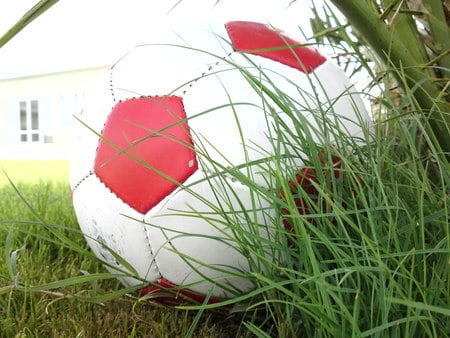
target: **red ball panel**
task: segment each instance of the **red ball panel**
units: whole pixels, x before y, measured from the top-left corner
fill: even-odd
[[[149,286],[140,291],[141,296],[147,295],[151,295],[152,299],[156,300],[161,303],[169,305],[178,305],[184,303],[204,303],[207,298],[207,296],[192,291],[188,289],[183,289],[163,277],[159,282],[154,285]],[[216,297],[209,297],[207,301],[208,304],[213,304],[218,303],[222,300]]]
[[[133,98],[116,104],[109,116],[104,128],[97,151],[94,167],[94,172],[105,185],[121,199],[133,208],[141,213],[147,212],[175,189],[197,170],[198,166],[189,129],[187,123],[182,98],[173,96],[147,97]]]
[[[299,189],[301,189],[309,196],[312,201],[317,202],[320,193],[314,185],[313,183],[319,184],[318,173],[318,168],[301,168],[296,175],[295,181],[289,181],[289,189],[294,198],[295,203],[299,215],[310,215],[311,211],[307,202],[305,199],[299,196]],[[328,155],[326,151],[321,151],[318,156],[319,160],[324,166],[322,169],[322,175],[332,175],[338,180],[341,176],[340,170],[342,167],[341,158],[335,155],[331,155],[331,164],[327,165],[328,161]],[[292,225],[287,218],[283,218],[283,224],[288,231],[292,231]],[[289,210],[285,208],[280,209],[284,215],[289,215]],[[281,190],[280,195],[283,200],[286,195],[285,191]],[[313,224],[315,219],[311,218],[308,221]],[[328,181],[332,184],[333,180],[329,179]]]
[[[281,63],[307,73],[314,71],[317,67],[325,62],[326,58],[319,53],[316,49],[309,46],[302,45],[300,42],[293,39],[282,32],[278,31],[267,25],[261,23],[245,21],[231,21],[225,25],[231,40],[232,44],[236,51],[244,52],[264,57]]]

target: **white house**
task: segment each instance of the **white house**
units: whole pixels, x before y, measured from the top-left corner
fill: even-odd
[[[75,121],[73,114],[80,110],[83,104],[84,94],[96,80],[107,68],[106,66],[89,68],[11,78],[0,79],[0,160],[48,159],[65,160],[69,158],[71,146],[71,131]]]

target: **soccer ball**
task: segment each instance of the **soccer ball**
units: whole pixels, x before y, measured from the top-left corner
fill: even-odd
[[[169,31],[158,43],[137,46],[115,63],[87,96],[84,108],[77,118],[80,122],[75,135],[73,158],[71,162],[71,183],[74,207],[81,229],[94,253],[126,286],[145,285],[142,292],[153,295],[163,301],[193,300],[214,302],[247,292],[256,286],[246,276],[250,269],[249,261],[257,254],[239,246],[239,236],[253,232],[266,242],[274,241],[273,229],[278,226],[270,199],[258,196],[253,184],[268,192],[271,188],[271,179],[268,175],[277,146],[272,135],[274,126],[273,111],[266,107],[277,106],[266,92],[272,88],[280,90],[296,104],[295,109],[307,119],[311,107],[318,107],[318,97],[322,98],[321,109],[328,104],[332,109],[327,112],[350,137],[362,133],[359,121],[368,119],[359,95],[350,93],[351,85],[343,72],[314,48],[304,46],[285,33],[268,25],[254,22],[234,21],[221,25],[192,26],[180,32]],[[294,124],[281,110],[276,112],[288,128]],[[263,255],[276,257],[269,248]],[[295,164],[302,165],[300,158]]]

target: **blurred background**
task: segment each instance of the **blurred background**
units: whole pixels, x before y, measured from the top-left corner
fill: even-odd
[[[182,0],[159,1],[137,0],[61,0],[31,23],[27,27],[0,49],[0,168],[6,171],[14,180],[61,177],[64,181],[67,177],[71,145],[71,131],[74,123],[73,114],[82,109],[85,92],[106,69],[128,50],[137,44],[150,43],[171,29],[205,21],[251,20],[265,22],[294,33],[309,34],[309,19],[312,15],[306,1],[297,1],[249,0],[244,1],[232,0]],[[38,1],[34,0],[0,1],[0,35],[4,34]],[[6,177],[0,172],[0,184]]]

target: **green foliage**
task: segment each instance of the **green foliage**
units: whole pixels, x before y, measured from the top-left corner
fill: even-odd
[[[418,5],[417,9],[411,9],[406,1],[392,0],[366,0],[360,1],[330,0],[345,16],[358,35],[380,58],[388,69],[399,78],[400,85],[408,88],[421,109],[420,111],[434,147],[440,150],[448,160],[450,152],[450,123],[448,87],[448,78],[450,62],[450,29],[447,23],[445,11],[445,5],[441,0],[413,1]],[[425,30],[425,37],[420,34],[420,29]]]
[[[383,93],[383,104],[389,106],[389,114],[380,114],[373,139],[367,129],[361,139],[350,139],[331,121],[322,118],[321,112],[312,111],[309,120],[302,117],[277,88],[264,87],[261,93],[266,111],[274,119],[277,130],[272,136],[275,149],[292,149],[272,158],[276,162],[269,174],[277,181],[269,191],[261,190],[250,180],[234,176],[253,190],[258,198],[271,201],[278,213],[267,226],[274,232],[272,242],[243,233],[243,223],[230,218],[229,226],[235,229],[237,245],[248,254],[251,271],[248,275],[257,286],[255,291],[225,303],[234,305],[234,312],[242,311],[253,315],[244,321],[245,329],[257,336],[280,336],[284,337],[311,336],[331,337],[356,336],[417,336],[440,337],[448,333],[448,303],[450,296],[448,260],[450,252],[449,238],[450,176],[446,162],[435,148],[429,146],[430,136],[421,118],[421,107],[415,103],[413,92],[406,87],[404,99],[399,106],[389,100],[389,90]],[[313,200],[305,187],[290,188],[298,171],[290,163],[299,156],[306,160],[306,167],[319,173],[313,184],[319,195]],[[313,119],[320,120],[323,128],[338,141],[319,145],[312,141],[310,133]],[[295,122],[295,129],[287,128],[279,117],[280,110]],[[306,200],[311,213],[306,215],[297,209],[299,199]],[[342,160],[336,176],[330,160],[335,155]],[[199,305],[190,309],[214,308],[220,305]],[[283,219],[290,221],[290,231],[280,225]],[[225,175],[235,175],[234,171],[218,168]],[[321,161],[317,158],[325,152],[329,160]],[[249,81],[260,84],[260,79],[248,77]],[[285,191],[285,197],[280,199],[280,190]]]

